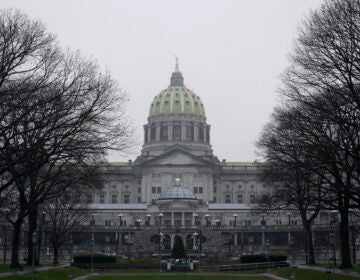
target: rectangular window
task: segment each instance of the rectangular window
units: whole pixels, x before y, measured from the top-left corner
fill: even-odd
[[[194,139],[193,134],[194,136],[194,128],[192,123],[190,123],[186,125],[186,140],[191,141],[195,140]]]
[[[105,194],[103,193],[102,192],[99,196],[99,203],[103,204],[104,202],[105,204]]]
[[[178,141],[181,140],[181,125],[173,125],[173,139],[174,141]]]
[[[137,201],[139,202],[137,203],[141,203],[141,197],[138,197]]]
[[[213,187],[213,193],[216,193],[217,189],[216,187]]]
[[[250,203],[253,204],[257,201],[256,200],[255,195],[250,195]]]
[[[150,131],[150,139],[151,141],[155,141],[156,137],[156,129],[155,125],[152,125]]]
[[[168,139],[168,126],[163,124],[162,124],[160,128],[160,140],[163,141],[167,141]]]
[[[124,203],[127,204],[129,203],[129,195],[124,195]]]
[[[197,194],[198,192],[198,187],[194,187],[194,193]]]
[[[113,194],[111,198],[111,202],[112,204],[116,204],[117,202],[117,195],[115,194]]]
[[[227,203],[227,204],[231,203],[231,198],[229,194],[225,195],[225,203]]]
[[[111,185],[112,190],[113,189],[116,189],[116,185]]]
[[[92,195],[87,195],[86,198],[86,203],[89,204],[93,203],[93,199]]]
[[[105,220],[105,226],[111,226],[111,220]]]
[[[152,180],[155,181],[161,181],[161,173],[152,173]]]
[[[216,201],[216,197],[213,197],[213,202],[216,203],[217,199]]]
[[[181,220],[175,220],[175,225],[177,226],[181,226]]]
[[[141,193],[141,187],[138,187],[138,193]]]
[[[156,187],[152,187],[152,193],[155,194],[156,192]]]
[[[238,195],[237,198],[238,202],[237,200],[238,203],[243,203],[243,195]]]
[[[164,223],[165,226],[171,226],[171,220],[165,220]]]
[[[204,141],[204,128],[202,124],[200,124],[199,127],[199,135],[198,133],[199,137],[199,141]]]
[[[199,187],[199,193],[202,194],[203,192],[203,187]]]
[[[161,187],[157,187],[157,193],[161,193]]]

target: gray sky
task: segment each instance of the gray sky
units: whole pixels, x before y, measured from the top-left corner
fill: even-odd
[[[254,143],[278,100],[277,88],[280,86],[279,75],[287,65],[287,54],[291,51],[300,21],[311,9],[319,6],[322,0],[196,0],[127,0],[0,0],[0,8],[19,8],[33,18],[43,20],[49,31],[57,35],[62,46],[80,50],[81,54],[95,58],[103,69],[108,69],[121,86],[129,95],[130,101],[127,107],[128,115],[132,120],[140,143],[143,138],[143,126],[146,122],[150,104],[154,96],[169,85],[169,79],[175,63],[174,54],[179,57],[180,68],[184,77],[186,86],[196,92],[204,103],[208,122],[211,126],[211,141],[215,154],[221,159],[225,158],[229,161],[252,161],[256,159]],[[134,159],[140,152],[140,145],[129,156],[112,155],[111,160],[120,160]]]

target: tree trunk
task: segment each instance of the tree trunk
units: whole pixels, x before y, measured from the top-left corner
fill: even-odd
[[[20,237],[21,229],[23,221],[23,218],[21,214],[20,213],[18,218],[13,225],[13,232],[12,245],[11,264],[11,268],[21,268],[21,266],[19,262],[19,253],[20,241]]]
[[[308,264],[312,265],[316,263],[315,261],[314,250],[312,235],[313,234],[311,230],[311,226],[310,223],[306,229],[306,239],[308,254]]]
[[[53,265],[57,265],[58,263],[58,254],[59,248],[55,242],[53,244],[53,252],[54,250],[53,257]]]
[[[37,207],[34,207],[30,212],[28,217],[29,227],[27,239],[28,239],[28,245],[27,243],[28,248],[27,265],[32,265],[33,259],[33,255],[35,258],[35,265],[39,265],[39,261],[37,258],[37,254],[34,255],[33,252],[34,248],[36,248],[37,247],[33,245],[32,238],[33,234],[36,233],[37,221]],[[38,236],[37,235],[37,239],[36,242],[38,240]]]
[[[349,237],[349,223],[348,210],[349,209],[345,208],[340,210],[340,216],[341,218],[339,227],[340,231],[341,261],[341,268],[352,268]]]

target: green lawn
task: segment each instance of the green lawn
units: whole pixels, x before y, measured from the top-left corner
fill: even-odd
[[[133,275],[111,276],[104,276],[106,275],[98,276],[93,276],[87,279],[92,280],[238,280],[236,279],[243,280],[269,280],[270,278],[259,276],[252,277],[250,276],[241,276],[235,277],[237,276],[223,275],[199,275],[193,274],[195,275],[189,275],[181,273],[177,273],[173,274],[164,273],[163,275],[157,274],[159,275]]]
[[[297,268],[293,269],[295,275],[295,279],[298,280],[359,280],[359,278],[350,276],[331,274],[324,272],[307,269],[304,269]],[[292,268],[286,267],[288,268],[284,268],[273,270],[271,272],[272,274],[289,279],[290,279]]]
[[[8,264],[0,264],[0,273],[3,272],[11,271],[10,270],[10,265]]]
[[[70,279],[69,277],[69,269],[67,268],[61,268],[57,269],[54,269],[46,271],[38,272],[34,275],[36,275],[36,280],[66,280]],[[12,276],[4,278],[0,278],[2,279],[7,280],[31,280],[32,278],[32,274],[30,273],[26,273],[28,274]],[[88,274],[89,272],[85,270],[72,267],[74,268],[71,268],[72,277],[71,279],[85,274]]]

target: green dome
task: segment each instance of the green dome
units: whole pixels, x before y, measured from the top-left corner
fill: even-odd
[[[149,117],[164,114],[190,114],[205,117],[205,112],[203,104],[199,97],[192,91],[184,87],[170,87],[162,91],[156,96],[151,104],[150,108]]]

